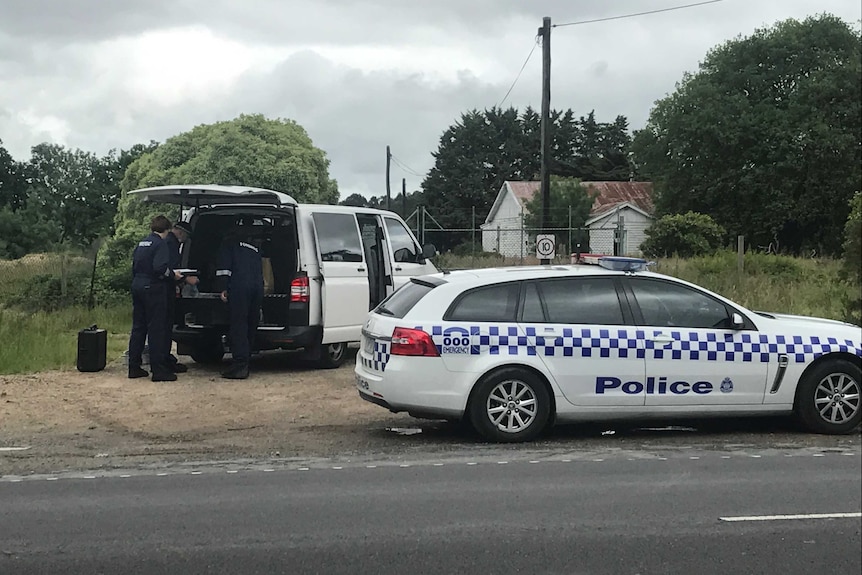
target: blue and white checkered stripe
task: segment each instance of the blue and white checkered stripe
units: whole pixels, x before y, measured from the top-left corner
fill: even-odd
[[[375,340],[373,346],[372,354],[371,358],[361,357],[362,365],[368,369],[384,372],[390,357],[390,342]]]
[[[556,357],[597,358],[634,358],[719,361],[768,362],[779,354],[786,354],[792,362],[804,363],[830,352],[846,352],[862,357],[862,344],[848,340],[810,336],[771,336],[755,333],[726,333],[686,331],[678,330],[669,332],[674,342],[655,342],[646,334],[669,333],[645,328],[602,329],[598,328],[562,328],[562,336],[539,336],[545,326],[525,326],[525,335],[521,335],[517,326],[481,326],[455,324],[430,326],[430,332],[440,354],[452,353],[453,341],[469,341],[469,355],[517,355]],[[466,345],[456,353],[466,354]]]

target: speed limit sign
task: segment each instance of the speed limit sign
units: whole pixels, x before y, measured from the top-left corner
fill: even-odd
[[[555,236],[552,234],[546,234],[544,235],[537,235],[536,240],[536,257],[540,259],[555,259]]]

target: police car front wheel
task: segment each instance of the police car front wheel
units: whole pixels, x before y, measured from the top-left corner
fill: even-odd
[[[847,360],[835,360],[818,365],[805,375],[799,386],[797,401],[797,412],[802,424],[812,432],[830,434],[848,433],[858,426],[862,417],[860,398],[862,394],[862,369]]]
[[[489,374],[478,383],[470,405],[470,419],[477,431],[489,440],[501,442],[511,442],[526,441],[533,439],[544,429],[548,421],[550,412],[550,397],[546,386],[535,374],[527,370],[518,368],[507,368]]]

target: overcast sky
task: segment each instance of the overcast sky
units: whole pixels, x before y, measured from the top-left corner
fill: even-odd
[[[331,159],[330,174],[338,180],[342,199],[355,191],[366,196],[385,194],[385,145],[408,169],[392,166],[393,195],[406,176],[409,191],[417,188],[430,166],[442,132],[466,110],[499,105],[530,51],[544,15],[559,24],[690,4],[698,0],[273,0],[0,0],[0,139],[15,159],[26,160],[33,145],[47,140],[104,155],[108,150],[170,137],[199,124],[231,119],[244,112],[297,120]],[[598,121],[610,121],[618,114],[628,117],[632,129],[643,127],[654,101],[671,92],[684,71],[694,71],[710,47],[780,20],[830,12],[857,26],[862,16],[860,0],[725,0],[708,5],[621,20],[555,28],[552,33],[552,107],[584,115],[594,108]],[[541,107],[541,49],[537,47],[505,105]]]

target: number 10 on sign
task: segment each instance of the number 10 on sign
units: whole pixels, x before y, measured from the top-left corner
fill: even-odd
[[[543,235],[537,235],[536,240],[536,257],[540,259],[555,259],[555,236],[552,234],[545,234]]]

